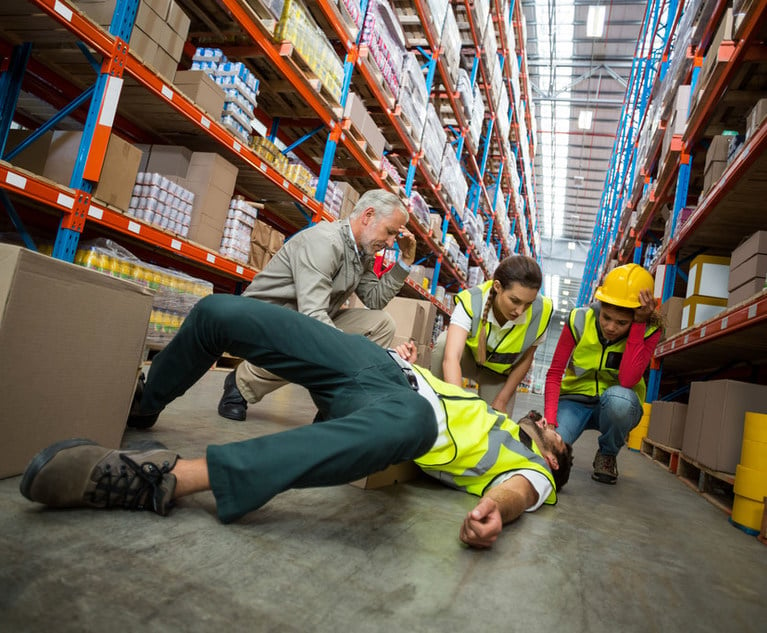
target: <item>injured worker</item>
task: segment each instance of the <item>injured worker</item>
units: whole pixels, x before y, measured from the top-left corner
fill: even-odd
[[[545,503],[553,505],[571,470],[572,448],[534,411],[517,423],[489,406],[475,394],[442,381],[415,363],[414,347],[405,344],[395,351],[382,349],[361,335],[350,335],[297,312],[250,298],[219,294],[204,297],[191,312],[169,345],[154,358],[145,384],[140,383],[131,411],[147,427],[172,402],[198,381],[224,352],[244,359],[308,390],[318,410],[317,422],[270,435],[206,448],[204,456],[182,456],[164,448],[131,451],[101,447],[86,439],[63,440],[35,455],[22,476],[21,493],[29,499],[53,507],[124,508],[167,514],[179,498],[211,489],[220,521],[227,524],[257,509],[284,490],[346,484],[403,461],[414,460],[423,471],[449,486],[481,497],[462,522],[459,538],[470,547],[487,548],[497,539],[504,525]]]

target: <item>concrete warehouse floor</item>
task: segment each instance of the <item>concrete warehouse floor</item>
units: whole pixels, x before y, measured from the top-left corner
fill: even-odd
[[[591,431],[576,444],[575,468],[557,507],[546,507],[508,526],[492,551],[472,551],[458,541],[459,524],[476,499],[426,479],[369,492],[347,485],[332,488],[289,491],[233,525],[223,526],[215,517],[213,496],[209,492],[182,500],[167,519],[150,513],[86,510],[51,511],[26,501],[18,491],[20,477],[0,481],[0,630],[10,633],[37,632],[136,631],[379,632],[556,631],[579,632],[717,631],[763,632],[767,619],[767,547],[729,524],[725,514],[642,454],[624,450],[619,458],[620,478],[616,487],[592,482],[590,470],[597,435]],[[210,371],[192,390],[165,411],[152,432],[127,432],[126,439],[152,437],[190,458],[201,455],[204,446],[271,432],[312,421],[314,409],[305,391],[290,385],[251,408],[244,424],[219,419],[215,411],[225,371]],[[516,413],[542,406],[542,396],[519,394]]]

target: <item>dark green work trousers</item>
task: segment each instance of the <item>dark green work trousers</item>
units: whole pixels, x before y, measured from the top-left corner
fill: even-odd
[[[353,481],[391,465],[415,458],[427,452],[436,440],[437,427],[434,413],[429,403],[411,388],[401,370],[385,350],[360,335],[350,335],[296,312],[251,298],[228,295],[211,295],[199,301],[167,347],[152,362],[141,404],[142,412],[156,412],[187,391],[225,351],[308,389],[324,421],[249,440],[207,447],[208,470],[220,520],[232,522],[286,489],[336,485]]]

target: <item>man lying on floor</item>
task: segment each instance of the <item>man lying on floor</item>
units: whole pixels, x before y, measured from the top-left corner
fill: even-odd
[[[556,492],[567,482],[572,462],[572,448],[538,415],[527,416],[518,425],[471,393],[437,379],[428,371],[401,358],[413,358],[412,349],[384,350],[361,335],[350,335],[297,312],[251,298],[228,295],[210,295],[197,304],[167,347],[153,360],[145,386],[140,383],[129,424],[145,428],[152,425],[161,411],[202,377],[225,351],[308,389],[318,410],[318,422],[278,433],[229,444],[208,446],[204,457],[186,460],[170,450],[127,451],[103,448],[87,440],[76,439],[55,443],[34,457],[23,475],[20,492],[29,499],[54,507],[74,507],[146,509],[165,516],[179,497],[212,489],[219,519],[226,524],[256,509],[286,489],[342,485],[406,460],[414,460],[426,473],[453,487],[482,497],[463,522],[459,536],[464,543],[477,548],[491,547],[505,524],[545,503],[556,503]]]

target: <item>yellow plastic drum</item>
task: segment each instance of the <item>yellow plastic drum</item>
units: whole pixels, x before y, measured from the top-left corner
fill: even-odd
[[[752,412],[746,412],[745,415],[743,438],[757,442],[767,443],[767,414],[763,414]]]
[[[767,470],[758,470],[746,467],[741,464],[737,464],[733,489],[735,494],[754,500],[761,501],[767,496]]]
[[[731,517],[731,521],[738,527],[743,527],[758,533],[761,526],[762,518],[764,511],[764,503],[755,501],[751,499],[736,494],[734,498]]]
[[[744,439],[742,445],[740,461],[739,463],[743,466],[754,469],[767,471],[767,442],[759,442],[752,440]]]

